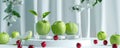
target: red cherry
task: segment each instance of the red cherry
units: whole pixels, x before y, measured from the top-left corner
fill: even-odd
[[[44,40],[41,44],[42,47],[46,47],[46,42]]]
[[[18,43],[17,48],[22,48],[22,46],[23,45],[19,44]]]
[[[18,40],[16,42],[17,45],[21,44],[21,42],[22,41]]]
[[[94,44],[97,44],[99,42],[96,40],[94,40]]]
[[[108,43],[107,39],[106,41],[105,39],[103,42],[104,45],[107,45]]]
[[[29,47],[27,48],[34,48],[34,45],[29,45]]]
[[[81,43],[77,43],[76,46],[77,48],[81,48]]]
[[[58,40],[58,36],[56,34],[53,38],[54,40]]]
[[[117,48],[117,44],[113,44],[112,47],[113,48]]]

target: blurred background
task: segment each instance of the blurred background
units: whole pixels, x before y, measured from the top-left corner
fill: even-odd
[[[6,7],[6,4],[1,0],[0,1],[0,32],[8,32],[10,34],[12,33],[10,32],[17,30],[15,31],[19,31],[22,34],[24,34],[24,32],[31,30],[34,32],[35,32],[35,30],[34,26],[37,21],[41,19],[41,16],[43,12],[49,11],[52,13],[46,18],[45,19],[49,21],[50,21],[51,25],[57,20],[61,20],[65,22],[66,23],[71,21],[72,22],[76,22],[74,23],[80,22],[81,28],[82,29],[79,29],[81,32],[82,37],[87,37],[88,33],[88,23],[89,25],[88,20],[89,22],[88,17],[88,10],[86,9],[82,11],[78,14],[75,14],[77,13],[70,8],[76,4],[74,3],[78,3],[81,1],[79,0],[22,0],[22,5],[16,7],[15,10],[16,10],[20,13],[21,17],[22,18],[17,19],[17,21],[12,24],[13,25],[8,28],[7,25],[6,21],[2,19],[7,15],[4,11]],[[96,33],[101,30],[107,32],[109,36],[116,33],[120,33],[120,18],[119,20],[120,16],[120,6],[119,4],[120,0],[103,0],[102,3],[100,3],[95,6],[91,8],[90,9],[90,28],[89,33],[90,31],[89,35],[91,35],[88,37],[96,37]],[[31,10],[32,9],[35,10],[39,13],[39,16],[37,17],[34,16],[27,11]],[[80,16],[79,21],[77,20],[78,16]],[[49,33],[52,34],[52,32]],[[8,30],[9,28],[9,31]]]

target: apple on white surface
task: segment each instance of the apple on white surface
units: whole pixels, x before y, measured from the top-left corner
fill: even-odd
[[[110,43],[112,44],[116,44],[120,45],[120,35],[119,34],[115,34],[111,36],[110,39]]]
[[[55,35],[61,35],[65,34],[66,28],[65,23],[62,21],[58,21],[54,22],[52,26],[52,30]]]
[[[19,32],[17,31],[13,31],[11,35],[12,38],[16,38],[20,36]]]
[[[23,37],[24,37],[24,40],[28,40],[28,39],[32,38],[32,31],[29,31],[25,33]]]
[[[66,34],[69,35],[73,35],[77,34],[78,30],[78,26],[74,23],[72,22],[68,22],[70,23],[66,23]]]
[[[99,31],[97,35],[97,38],[100,40],[104,40],[108,37],[107,36],[106,32],[100,31]]]
[[[43,21],[38,21],[36,25],[36,30],[39,35],[47,35],[50,31],[50,23],[48,21],[42,20]]]
[[[4,44],[8,43],[10,39],[8,33],[5,32],[1,32],[0,35],[0,44]]]
[[[50,25],[49,21],[44,20],[44,18],[48,16],[50,13],[51,12],[44,12],[42,15],[42,20],[39,20],[36,24],[36,30],[39,35],[47,35],[50,31]],[[35,14],[34,13],[34,15],[35,15]]]

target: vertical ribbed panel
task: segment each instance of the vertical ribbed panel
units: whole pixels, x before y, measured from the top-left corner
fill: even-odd
[[[50,11],[49,8],[49,1],[51,0],[42,0],[42,13],[49,11]],[[46,19],[44,20],[50,20],[48,18],[49,18],[49,14],[48,17],[44,18]]]
[[[34,38],[38,38],[38,35],[36,31],[36,24],[38,21],[38,16],[34,16]],[[34,0],[34,10],[38,12],[37,5],[38,7],[38,0]]]
[[[102,9],[102,20],[101,18],[102,22],[102,30],[110,34],[107,36],[112,36],[110,35],[114,34],[119,32],[116,30],[118,30],[117,26],[118,28],[117,19],[117,14],[116,3],[115,5],[116,1],[114,0],[109,1],[111,0],[103,0]],[[109,3],[108,4],[108,2],[109,2]]]
[[[82,37],[82,33],[81,24],[81,13],[82,11],[77,12],[79,11],[77,11],[75,12],[76,16],[75,14],[76,19],[76,23],[78,24],[79,31],[78,34],[81,38]],[[75,4],[78,5],[80,5],[80,3],[81,5],[80,0],[75,0]]]
[[[61,22],[62,18],[62,1],[64,0],[57,0],[57,20],[60,20]]]
[[[33,5],[35,4],[33,4],[34,0],[24,0],[25,2],[25,7],[24,5],[25,9],[24,11],[25,13],[25,17],[24,15],[25,21],[24,19],[25,23],[25,32],[30,30],[34,31],[34,15],[29,12],[29,10],[34,9]]]
[[[1,31],[1,11],[0,12],[0,33]],[[0,0],[0,7],[1,5],[2,0]],[[0,9],[1,10],[1,6]]]
[[[21,34],[22,35],[23,35],[25,31],[25,2],[26,1],[22,0],[23,3],[20,7],[20,16],[21,14],[20,23],[20,28],[21,32],[20,30]]]
[[[117,4],[117,11],[118,9],[117,14],[118,26],[118,31],[117,31],[119,35],[120,33],[120,5],[119,7],[120,2],[119,4],[120,0],[117,0],[116,6]]]
[[[3,32],[7,32],[8,30],[7,31],[8,27],[7,29],[7,24],[6,20],[3,20],[3,18],[7,15],[4,11],[6,7],[6,4],[2,2],[2,0],[1,1],[1,6],[2,4],[1,11],[1,31]]]

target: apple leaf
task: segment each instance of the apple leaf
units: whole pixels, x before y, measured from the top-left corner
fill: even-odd
[[[4,11],[4,12],[8,13],[12,12],[12,5],[13,7],[12,2],[10,2],[10,3]]]
[[[29,10],[30,13],[36,16],[38,16],[38,13],[37,12],[33,10]]]
[[[86,0],[81,0],[81,4],[82,3]]]
[[[42,14],[42,18],[44,18],[52,12],[45,12]]]
[[[12,13],[13,15],[19,18],[20,18],[20,14],[17,12],[13,10]]]
[[[9,22],[8,21],[7,26],[10,26],[11,23]]]
[[[10,15],[8,15],[4,17],[3,20],[7,19],[9,16]]]
[[[100,2],[102,2],[102,0],[97,0]]]
[[[94,2],[92,6],[94,6],[99,2],[96,0],[95,4]]]

